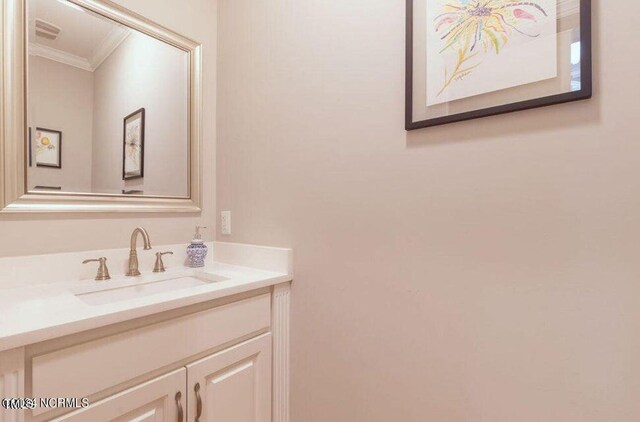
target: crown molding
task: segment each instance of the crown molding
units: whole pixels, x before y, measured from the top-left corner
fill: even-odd
[[[118,27],[111,30],[100,44],[95,50],[92,57],[88,59],[41,44],[33,42],[29,43],[29,55],[38,56],[87,71],[92,72],[96,70],[118,47],[129,35],[131,30]]]
[[[87,71],[93,72],[94,69],[91,64],[87,59],[50,47],[37,43],[29,43],[29,48],[28,50],[30,55],[42,57],[51,60]]]
[[[89,61],[92,70],[97,69],[124,41],[130,34],[132,30],[120,27],[114,27],[107,35],[98,47],[94,51],[93,55]]]

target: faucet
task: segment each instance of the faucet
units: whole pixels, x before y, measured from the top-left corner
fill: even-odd
[[[130,243],[130,252],[128,270],[125,276],[138,276],[141,274],[138,268],[137,245],[137,240],[138,234],[142,235],[144,243],[144,250],[151,250],[151,245],[147,231],[141,227],[137,227],[132,233]]]
[[[97,274],[95,278],[96,281],[102,281],[111,279],[106,263],[107,259],[106,257],[102,257],[97,259],[88,259],[83,261],[83,265],[92,262],[99,262],[99,268]]]

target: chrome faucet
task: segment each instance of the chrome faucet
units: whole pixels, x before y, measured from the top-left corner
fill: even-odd
[[[147,231],[141,227],[137,227],[132,233],[131,237],[130,246],[130,252],[128,270],[125,276],[138,276],[141,274],[138,268],[137,245],[137,240],[138,234],[141,234],[144,242],[144,250],[151,250],[151,245],[150,240]]]

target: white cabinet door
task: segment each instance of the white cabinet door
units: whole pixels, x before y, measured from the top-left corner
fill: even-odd
[[[66,422],[85,422],[94,421],[127,422],[186,422],[186,369],[182,368],[104,399],[92,404],[88,407],[60,417],[53,421]]]
[[[188,374],[189,420],[196,422],[271,422],[271,334],[268,333],[205,358],[187,366]]]

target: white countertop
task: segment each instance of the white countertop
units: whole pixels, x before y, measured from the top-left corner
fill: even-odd
[[[187,276],[199,271],[228,278],[227,280],[130,299],[99,305],[89,305],[76,296],[72,291],[93,285],[97,286],[108,282],[98,282],[86,280],[35,285],[0,290],[0,351],[23,346],[54,338],[187,306],[290,281],[293,277],[289,274],[221,263],[213,263],[202,269],[196,270],[184,267],[167,271],[166,275]],[[140,279],[153,277],[153,273],[144,273]]]

